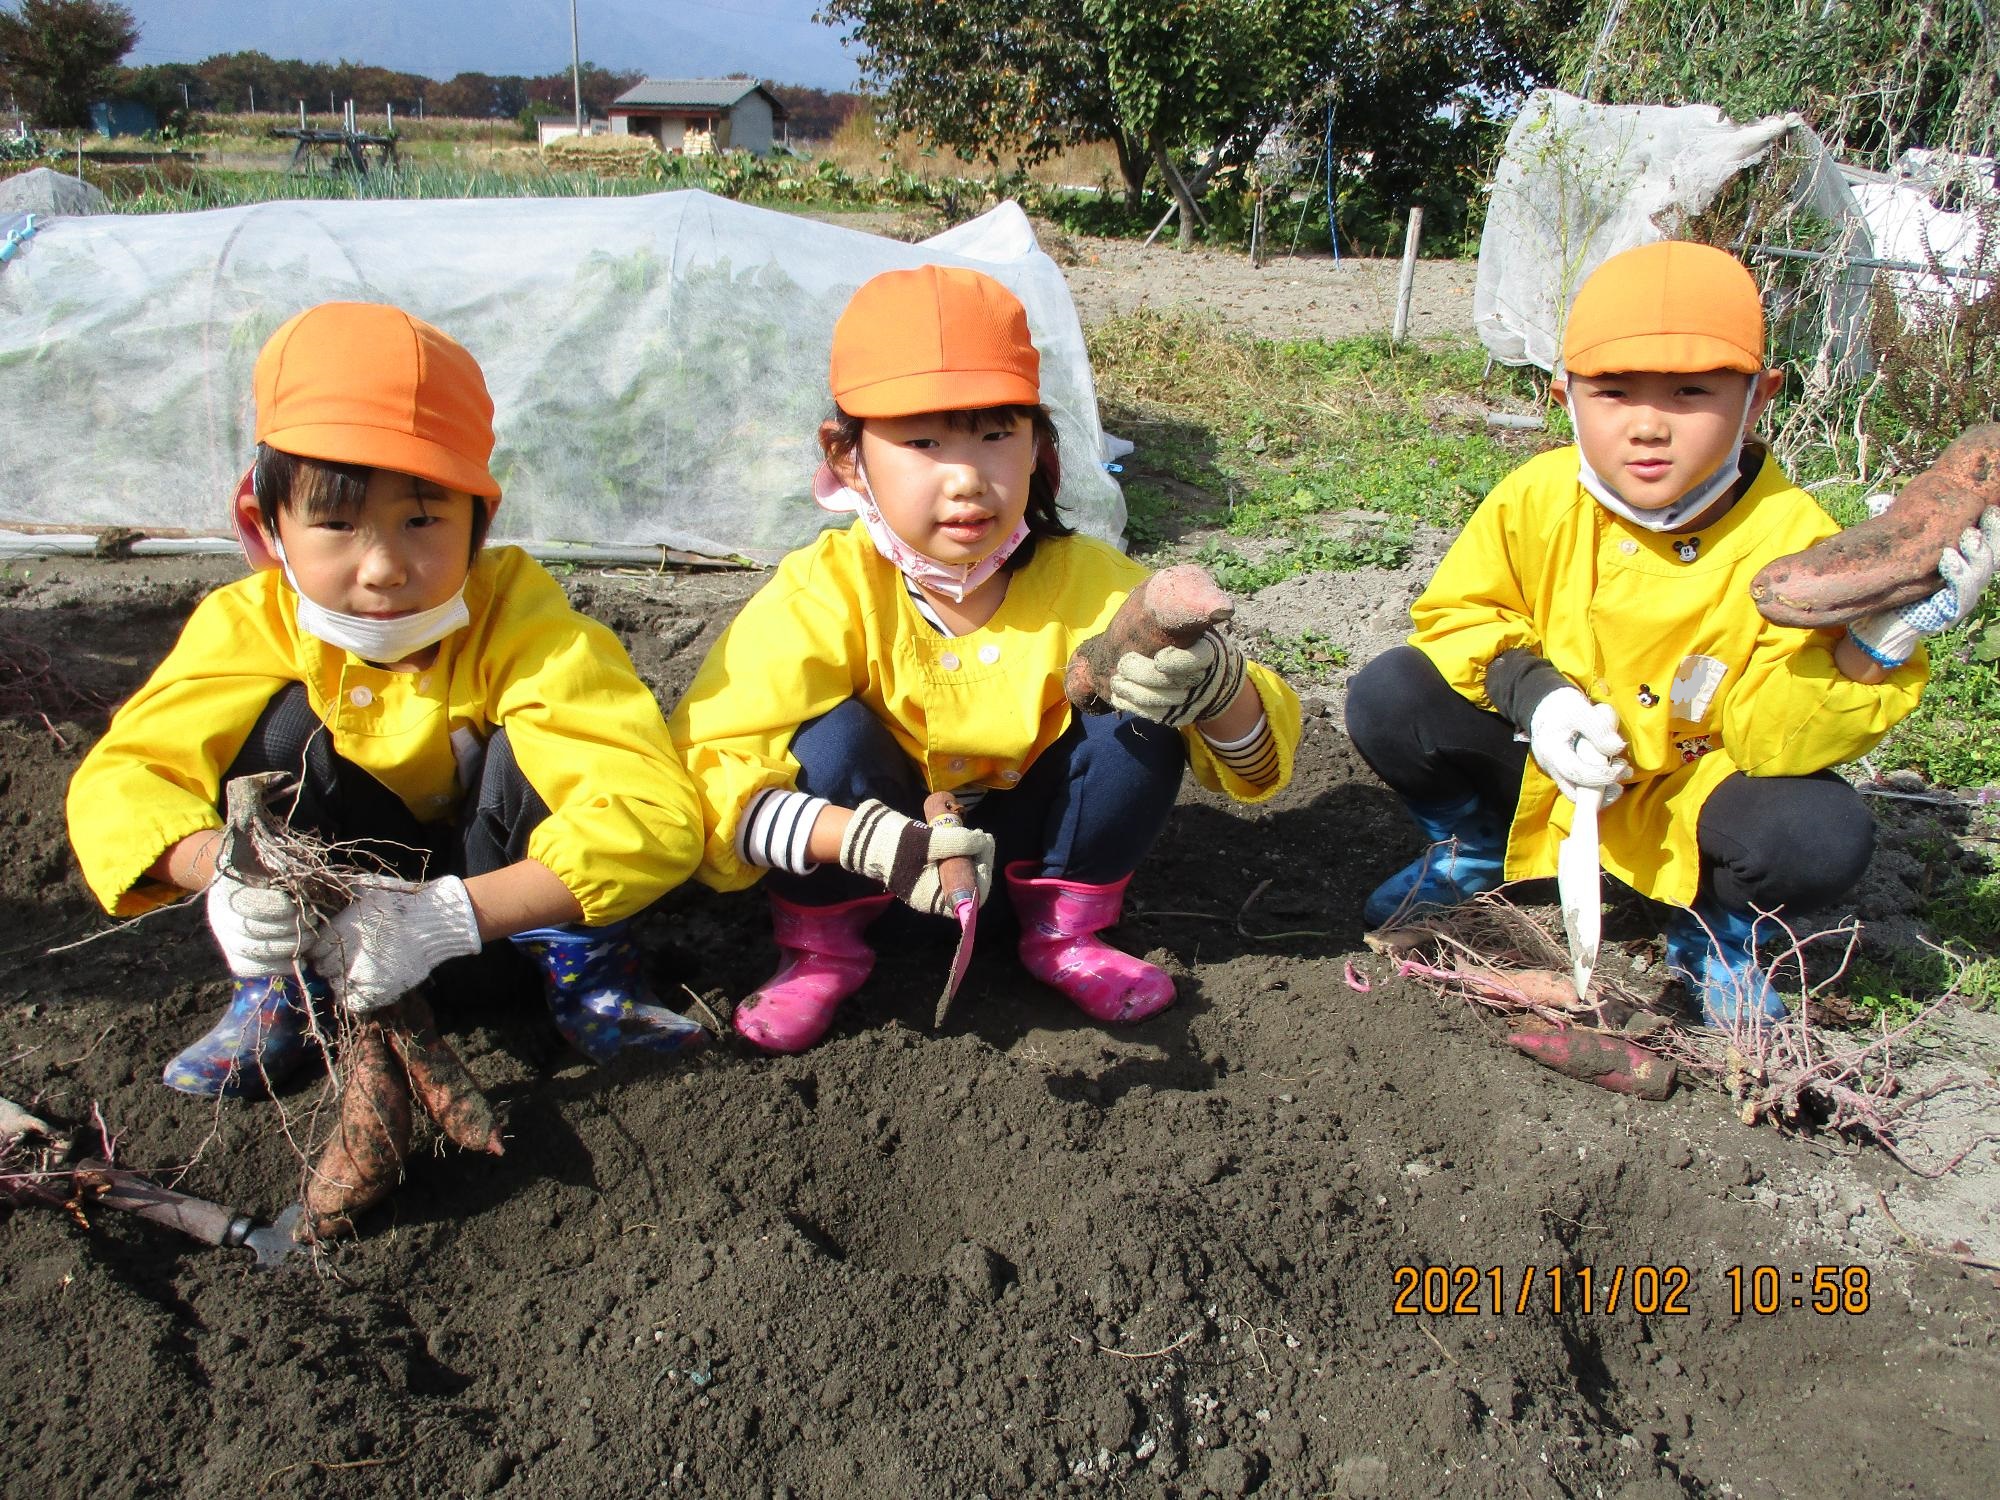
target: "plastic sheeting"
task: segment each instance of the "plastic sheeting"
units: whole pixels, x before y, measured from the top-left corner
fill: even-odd
[[[1990,244],[1982,221],[1991,221],[1991,206],[2000,199],[1993,159],[1911,149],[1899,157],[1895,181],[1856,177],[1849,183],[1865,218],[1878,255],[1887,260],[1965,273],[1991,269],[2000,258],[2000,245]],[[1966,274],[1954,277],[1892,270],[1880,272],[1891,287],[1904,322],[1920,325],[1955,315],[1966,304],[1991,294],[1993,277]]]
[[[0,523],[222,532],[227,499],[252,453],[251,369],[263,341],[291,314],[326,299],[393,302],[447,329],[481,361],[496,403],[495,473],[505,492],[493,534],[503,540],[666,547],[771,560],[833,523],[809,498],[818,424],[832,412],[825,375],[832,325],[854,288],[877,272],[931,261],[975,266],[1007,284],[1026,304],[1063,453],[1063,508],[1080,530],[1112,540],[1123,532],[1124,500],[1110,476],[1080,324],[1061,273],[1012,202],[918,246],[688,191],[635,198],[408,201],[288,201],[190,214],[49,219],[0,279]]]
[[[1845,232],[1847,254],[1868,255],[1867,234],[1847,184],[1820,142],[1797,114],[1737,126],[1711,106],[1605,106],[1549,89],[1534,92],[1513,124],[1491,190],[1475,282],[1474,325],[1485,346],[1498,362],[1555,368],[1567,306],[1589,272],[1614,253],[1666,238],[1670,225],[1705,210],[1732,179],[1782,141],[1810,162],[1799,205]],[[1836,364],[1858,345],[1868,280],[1864,274],[1838,287],[1827,310],[1826,346]]]

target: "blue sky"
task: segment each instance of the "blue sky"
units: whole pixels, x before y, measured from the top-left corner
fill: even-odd
[[[345,59],[444,79],[462,71],[536,75],[568,67],[570,58],[570,0],[326,0],[316,5],[290,0],[122,0],[140,25],[141,41],[126,60],[131,65],[197,61],[220,52],[258,50],[274,57],[330,62]],[[743,71],[770,81],[833,89],[852,88],[856,69],[837,32],[810,21],[819,0],[575,0],[583,59],[611,69],[628,69],[665,77],[714,76]]]

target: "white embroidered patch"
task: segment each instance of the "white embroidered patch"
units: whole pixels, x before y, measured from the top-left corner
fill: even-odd
[[[1728,667],[1722,662],[1706,655],[1695,654],[1685,657],[1674,677],[1669,694],[1673,720],[1699,725],[1706,717],[1715,695],[1728,673]]]

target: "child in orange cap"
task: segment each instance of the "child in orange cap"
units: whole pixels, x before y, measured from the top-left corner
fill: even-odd
[[[1944,556],[1945,590],[1924,608],[1860,622],[1843,633],[1776,627],[1757,614],[1748,585],[1760,568],[1839,529],[1813,499],[1792,484],[1751,431],[1783,379],[1763,362],[1764,320],[1755,281],[1727,252],[1697,244],[1662,241],[1612,256],[1584,282],[1567,320],[1556,395],[1568,404],[1578,443],[1533,458],[1493,489],[1414,604],[1410,643],[1373,660],[1351,684],[1346,722],[1357,747],[1436,845],[1377,887],[1363,911],[1373,927],[1415,902],[1450,905],[1511,879],[1552,875],[1578,799],[1599,801],[1602,867],[1641,893],[1671,906],[1666,959],[1715,1026],[1786,1013],[1754,951],[1757,913],[1833,900],[1857,882],[1872,852],[1873,822],[1857,794],[1828,768],[1863,754],[1916,705],[1928,668],[1917,638],[1968,616],[1992,574],[2000,520]]]
[[[206,1096],[261,1092],[293,1070],[309,1049],[309,1004],[332,988],[354,1012],[393,1003],[441,963],[510,936],[538,960],[559,1031],[599,1061],[629,1042],[670,1051],[702,1038],[700,1027],[655,1003],[625,922],[687,876],[701,853],[700,813],[690,781],[672,751],[657,703],[611,632],[573,611],[554,578],[517,548],[482,548],[501,491],[490,472],[493,405],[473,356],[439,330],[387,305],[329,302],[292,317],[267,342],[254,369],[256,459],[235,500],[234,519],[256,571],[201,601],[166,660],[120,711],[74,775],[67,799],[71,836],[88,884],[109,912],[130,917],[205,890],[208,920],[233,977],[232,999],[219,1023],[167,1065],[168,1086]],[[365,844],[375,860],[354,901],[321,924],[279,892],[247,886],[215,864],[226,784],[260,772],[282,772],[290,823],[328,840]]]
[[[1162,828],[1188,764],[1202,783],[1248,802],[1269,797],[1287,781],[1301,723],[1296,697],[1218,632],[1188,651],[1129,657],[1113,714],[1073,716],[1062,687],[1069,655],[1104,626],[1146,571],[1106,544],[1075,535],[1060,517],[1056,431],[1040,399],[1039,362],[1022,303],[994,279],[973,271],[929,265],[875,277],[858,291],[835,326],[829,374],[837,412],[819,431],[825,458],[814,489],[821,506],[859,519],[789,556],[716,644],[669,723],[703,798],[710,835],[699,878],[721,890],[766,882],[782,967],[736,1010],[737,1030],[762,1049],[795,1053],[814,1044],[874,964],[865,929],[897,898],[920,911],[951,913],[936,867],[952,855],[973,859],[983,901],[997,863],[1020,928],[1019,953],[1028,970],[1102,1022],[1138,1021],[1172,1002],[1171,978],[1095,936],[1117,921],[1130,875]],[[927,791],[951,790],[965,807],[965,827],[918,822]]]

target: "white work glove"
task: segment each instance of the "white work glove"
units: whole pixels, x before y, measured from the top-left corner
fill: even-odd
[[[1620,733],[1616,711],[1610,704],[1594,703],[1576,687],[1566,686],[1546,695],[1532,712],[1529,735],[1530,749],[1538,765],[1572,801],[1583,788],[1600,789],[1605,807],[1622,794],[1621,780],[1631,774],[1630,764],[1621,758],[1628,745]]]
[[[991,888],[996,849],[991,833],[959,826],[925,824],[897,812],[877,800],[868,799],[856,809],[843,838],[838,862],[844,869],[878,882],[913,909],[938,916],[953,916],[952,892],[945,890],[938,871],[939,861],[960,855],[974,861],[978,901],[983,905]]]
[[[310,944],[309,922],[298,902],[282,890],[248,885],[226,872],[218,869],[206,892],[207,921],[232,975],[243,977],[291,974]]]
[[[1116,708],[1171,727],[1200,722],[1221,713],[1233,701],[1242,684],[1246,665],[1241,650],[1229,638],[1210,628],[1189,648],[1168,646],[1150,656],[1136,651],[1123,654],[1114,670],[1106,695]]]
[[[332,982],[343,1003],[352,1012],[367,1013],[399,1000],[446,960],[479,952],[482,946],[475,913],[463,881],[452,875],[421,884],[370,875],[360,880],[360,893],[325,924],[311,952],[312,965]]]
[[[1918,641],[1962,623],[1975,611],[2000,562],[2000,508],[1989,506],[1982,514],[1978,526],[1962,532],[1957,547],[1943,550],[1938,567],[1944,586],[1924,600],[1850,623],[1849,634],[1858,646],[1877,663],[1893,669],[1909,661]]]

